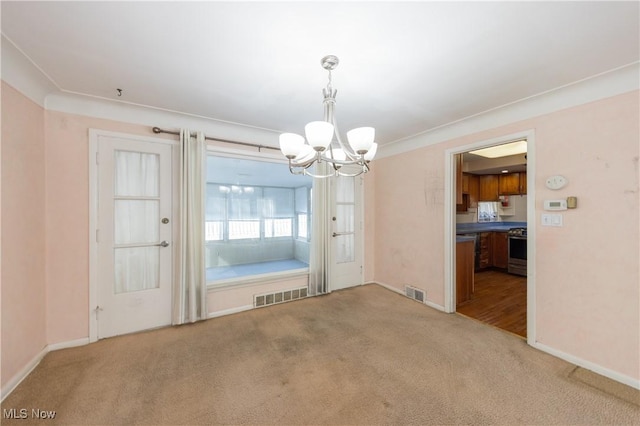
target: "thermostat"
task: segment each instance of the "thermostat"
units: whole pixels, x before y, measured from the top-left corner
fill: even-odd
[[[547,188],[554,190],[557,190],[563,188],[567,183],[567,179],[563,176],[559,175],[555,175],[548,178],[547,179],[545,183],[546,183]]]
[[[566,200],[562,199],[560,200],[544,200],[544,210],[550,211],[567,210],[567,204]]]

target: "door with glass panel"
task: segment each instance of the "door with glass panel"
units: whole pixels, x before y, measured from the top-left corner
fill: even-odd
[[[332,204],[331,209],[331,242],[330,287],[331,291],[337,290],[362,284],[363,249],[362,244],[362,177],[348,177],[340,176],[331,179]]]
[[[99,140],[98,153],[98,304],[95,308],[98,321],[98,339],[167,325],[171,323],[171,289],[173,270],[172,162],[172,146],[167,144],[106,137]]]

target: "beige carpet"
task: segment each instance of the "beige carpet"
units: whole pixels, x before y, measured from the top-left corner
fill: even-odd
[[[2,404],[3,411],[11,408],[52,410],[57,412],[55,421],[3,419],[3,424],[290,424],[512,424],[640,424],[639,392],[589,372],[578,374],[575,366],[528,347],[522,339],[457,315],[443,314],[374,284],[251,311],[194,324],[108,339],[90,345],[49,353],[38,367]]]

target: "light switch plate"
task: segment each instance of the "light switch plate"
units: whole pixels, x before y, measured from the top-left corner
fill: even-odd
[[[547,226],[562,227],[563,225],[563,218],[562,214],[550,214],[546,213],[541,215],[541,222],[542,226]]]

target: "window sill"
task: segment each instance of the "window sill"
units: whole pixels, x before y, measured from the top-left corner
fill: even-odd
[[[283,272],[276,272],[229,279],[212,282],[207,282],[207,291],[210,292],[231,288],[238,288],[252,286],[279,279],[288,279],[300,277],[304,277],[309,275],[309,268],[302,268],[300,269],[291,270]]]

